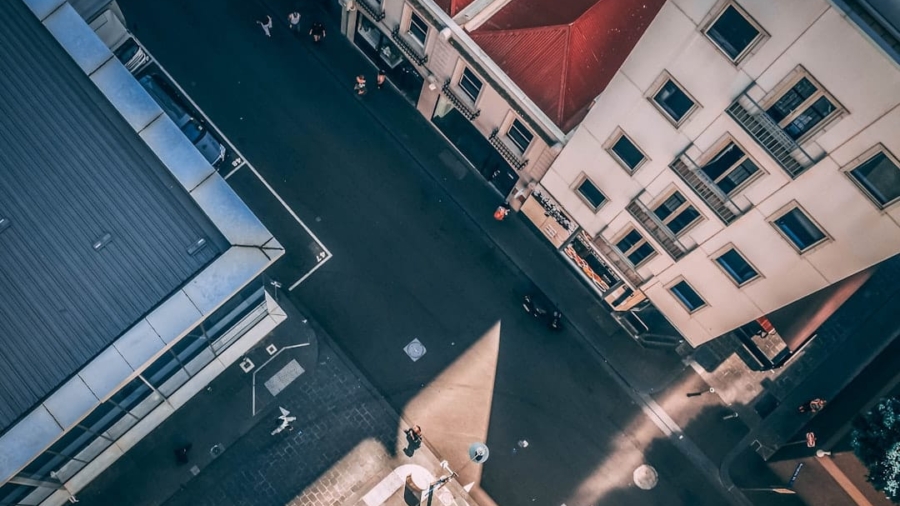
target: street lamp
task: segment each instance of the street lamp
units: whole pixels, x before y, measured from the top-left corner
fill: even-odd
[[[709,393],[715,393],[715,388],[711,387],[707,390],[696,392],[687,393],[686,396],[689,397],[695,397],[700,396],[708,392]]]
[[[490,453],[488,448],[484,443],[476,442],[470,445],[468,450],[469,460],[460,470],[461,473],[470,463],[482,464],[488,460]],[[429,487],[432,491],[442,486],[451,480],[459,476],[459,472],[453,471],[450,467],[448,460],[444,460],[439,464],[447,473],[433,484]]]

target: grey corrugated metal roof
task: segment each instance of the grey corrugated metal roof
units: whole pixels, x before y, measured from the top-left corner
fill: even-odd
[[[0,433],[23,414],[230,245],[184,190],[21,1],[0,2],[0,138],[0,219],[9,218],[11,225],[0,233]],[[186,250],[200,237],[206,238],[209,244],[193,257]],[[108,232],[113,240],[97,252],[92,245]]]

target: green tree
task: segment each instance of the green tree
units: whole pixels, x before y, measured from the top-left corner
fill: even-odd
[[[867,468],[869,472],[868,479],[876,489],[883,491],[894,503],[900,503],[900,398],[891,397],[883,399],[869,412],[856,418],[853,425],[852,444],[856,454]]]

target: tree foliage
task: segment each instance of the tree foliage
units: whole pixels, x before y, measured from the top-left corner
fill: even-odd
[[[890,397],[882,399],[870,412],[858,417],[854,422],[854,429],[852,435],[852,445],[857,455],[869,471],[868,479],[877,489],[882,491],[895,503],[900,503],[900,398]]]

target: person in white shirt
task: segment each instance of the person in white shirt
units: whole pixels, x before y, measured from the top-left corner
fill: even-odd
[[[290,29],[294,32],[299,33],[299,23],[301,18],[301,14],[296,11],[289,13],[288,18]]]

